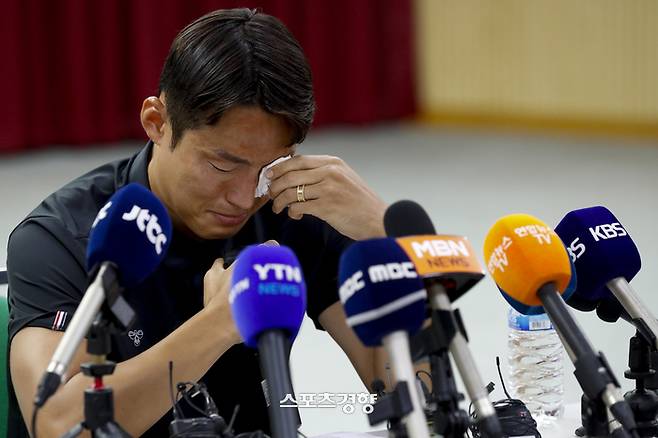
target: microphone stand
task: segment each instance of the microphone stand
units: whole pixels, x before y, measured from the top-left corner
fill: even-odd
[[[466,337],[465,330],[458,309],[454,309],[451,316],[449,311],[432,310],[432,325],[421,330],[412,340],[412,353],[414,361],[429,355],[432,381],[432,390],[429,402],[434,407],[433,416],[433,426],[434,432],[446,438],[462,438],[466,436],[470,422],[467,412],[459,408],[459,402],[465,398],[457,389],[454,374],[449,357],[449,346],[458,329]],[[453,322],[452,314],[457,323],[457,327]]]
[[[656,371],[654,374],[646,378],[645,379],[645,384],[646,388],[652,390],[658,394],[658,349],[656,349],[651,351],[650,358],[653,370]]]
[[[592,400],[583,394],[581,398],[581,418],[582,426],[575,431],[575,434],[580,437],[587,437],[591,438],[608,437],[612,436],[610,432],[608,415],[606,407],[602,401],[598,400]]]
[[[114,419],[114,407],[113,392],[111,388],[104,385],[102,377],[113,374],[116,363],[107,360],[107,356],[111,351],[111,334],[124,332],[132,323],[135,317],[134,311],[121,295],[122,290],[116,283],[106,282],[104,286],[106,300],[91,327],[87,341],[87,351],[92,357],[92,362],[88,362],[81,365],[81,370],[83,374],[94,379],[92,387],[85,390],[84,395],[84,418],[82,422],[76,425],[61,437],[64,438],[73,438],[78,436],[85,430],[90,431],[92,438],[132,438]]]
[[[629,350],[629,368],[624,374],[626,378],[636,381],[636,389],[628,392],[623,396],[630,405],[636,419],[638,432],[641,437],[658,437],[658,395],[652,387],[656,382],[656,369],[658,365],[655,361],[656,351],[639,331],[630,339]]]
[[[468,429],[470,422],[467,412],[459,408],[459,402],[463,400],[464,396],[457,390],[452,369],[447,350],[436,354],[430,355],[430,363],[433,379],[432,377],[433,392],[432,397],[436,405],[433,422],[435,432],[440,435],[447,438],[453,438],[464,437]]]
[[[654,367],[658,365],[656,351],[639,331],[629,340],[629,369],[624,373],[625,377],[636,381],[636,389],[628,392],[623,396],[629,404],[637,423],[637,431],[640,437],[647,438],[658,437],[658,395],[655,390],[656,382],[658,384],[657,373]],[[576,431],[577,436],[598,437],[606,437],[611,436],[608,425],[609,421],[605,407],[600,401],[593,401],[583,395],[581,402],[581,413],[583,426]]]
[[[373,407],[373,411],[367,414],[370,426],[372,426],[388,420],[389,425],[389,437],[396,438],[414,438],[408,436],[406,427],[402,420],[413,410],[411,398],[406,381],[399,381],[393,391],[392,391],[378,398]]]

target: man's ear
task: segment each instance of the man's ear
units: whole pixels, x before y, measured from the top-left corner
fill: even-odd
[[[165,129],[167,118],[165,103],[159,98],[154,96],[150,96],[144,100],[140,115],[141,123],[148,137],[152,140],[154,144],[158,145],[162,142],[166,132]]]

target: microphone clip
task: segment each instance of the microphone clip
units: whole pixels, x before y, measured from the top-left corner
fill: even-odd
[[[389,428],[395,438],[406,438],[406,429],[401,420],[413,410],[413,408],[407,382],[401,381],[396,384],[395,389],[379,398],[373,407],[373,411],[368,414],[368,419],[371,426],[387,421],[389,422]]]
[[[410,339],[412,360],[415,362],[428,355],[439,354],[447,350],[457,333],[461,333],[468,343],[468,337],[459,309],[453,309],[449,310],[431,310],[430,314],[433,323],[420,331]]]

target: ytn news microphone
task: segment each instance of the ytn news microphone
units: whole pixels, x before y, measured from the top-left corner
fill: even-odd
[[[618,383],[602,354],[597,354],[589,341],[573,317],[561,296],[569,284],[571,273],[569,258],[566,248],[556,233],[541,220],[526,214],[513,214],[499,219],[488,232],[484,245],[484,254],[488,269],[499,288],[507,293],[515,300],[527,306],[543,306],[558,334],[575,368],[574,373],[586,396],[591,400],[600,400],[620,424],[611,423],[615,436],[626,436],[624,430],[636,434],[636,424],[630,407],[621,396]]]
[[[283,246],[261,245],[252,245],[243,250],[237,257],[232,275],[229,301],[234,321],[241,336],[248,347],[258,348],[261,370],[267,382],[271,428],[274,438],[297,438],[298,416],[296,409],[281,407],[280,403],[288,394],[292,394],[288,356],[289,348],[299,331],[306,308],[306,287],[298,259],[290,248]]]
[[[462,236],[446,235],[437,235],[429,217],[423,208],[413,201],[401,201],[391,205],[385,213],[384,222],[387,235],[398,238],[397,242],[401,245],[414,264],[416,269],[423,279],[427,290],[429,303],[434,312],[441,317],[440,324],[432,324],[433,329],[440,332],[439,336],[447,339],[449,350],[459,371],[477,416],[478,429],[485,437],[498,437],[503,436],[502,428],[476,365],[465,336],[460,329],[461,323],[452,307],[451,302],[461,296],[484,276],[483,271],[468,240]]]
[[[171,238],[172,227],[170,218],[164,206],[152,192],[140,185],[134,183],[125,186],[116,192],[101,209],[92,225],[86,256],[87,268],[91,273],[93,279],[86,291],[53,355],[45,373],[38,387],[34,404],[40,408],[57,389],[63,380],[73,356],[86,335],[104,302],[111,308],[127,306],[120,294],[124,288],[136,286],[154,271],[164,258]],[[133,321],[122,321],[127,328]]]
[[[355,242],[341,256],[339,268],[339,295],[347,316],[347,322],[365,346],[375,347],[384,345],[389,357],[394,377],[398,383],[405,382],[411,399],[412,409],[404,421],[409,438],[429,438],[429,432],[422,406],[410,353],[409,336],[417,332],[423,324],[426,293],[411,261],[393,239],[382,238]]]
[[[575,264],[578,275],[576,297],[580,298],[579,302],[585,301],[598,305],[605,304],[596,310],[603,319],[608,319],[605,310],[611,308],[605,303],[616,299],[630,317],[637,330],[643,335],[654,349],[658,349],[658,322],[655,317],[633,289],[629,283],[640,270],[641,262],[639,251],[627,231],[611,211],[601,205],[572,211],[566,214],[554,230],[568,246],[568,250],[572,260]]]

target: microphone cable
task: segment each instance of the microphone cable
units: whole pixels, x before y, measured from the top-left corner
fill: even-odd
[[[527,407],[521,400],[512,398],[506,388],[502,375],[500,364],[500,359],[497,355],[496,363],[498,374],[505,394],[507,398],[492,403],[500,423],[505,436],[512,437],[528,437],[541,438],[541,435],[537,428],[537,424]],[[476,423],[477,417],[472,407],[472,402],[469,406],[469,414],[471,421],[470,431],[473,438],[482,438]],[[494,385],[491,382],[488,387],[492,393]]]
[[[173,424],[178,421],[185,424],[181,429],[171,434],[169,438],[271,438],[267,434],[260,430],[233,435],[233,426],[241,405],[236,405],[228,425],[219,414],[217,408],[204,383],[186,382],[179,382],[176,386],[178,392],[174,396],[173,371],[173,362],[169,361],[169,381],[170,395],[172,404]],[[190,418],[185,418],[181,408],[176,400],[184,400],[190,407],[200,414],[200,417]],[[191,399],[200,394],[204,398],[204,408],[200,407]],[[297,431],[298,435],[307,438],[301,431]]]
[[[176,386],[177,392],[174,396],[173,383],[173,362],[169,360],[169,382],[170,396],[172,404],[172,414],[174,419],[170,424],[176,424],[180,426],[179,430],[171,431],[171,438],[198,437],[210,437],[233,438],[232,430],[232,426],[239,409],[239,405],[235,407],[229,426],[218,413],[217,408],[204,383],[186,382],[179,382]],[[200,417],[192,418],[185,418],[183,411],[177,400],[185,400],[189,407],[200,414]],[[200,394],[203,396],[204,404],[203,409],[196,404],[191,398]]]
[[[36,428],[37,424],[37,417],[40,407],[35,405],[34,408],[32,415],[31,426],[31,435],[33,438],[37,438],[37,432]]]

